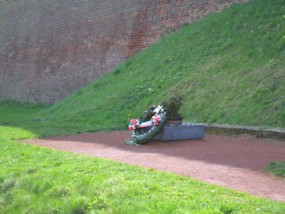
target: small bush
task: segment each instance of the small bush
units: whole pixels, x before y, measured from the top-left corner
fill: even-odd
[[[167,98],[162,102],[162,106],[164,106],[169,114],[170,119],[182,118],[179,112],[179,111],[183,104],[183,101],[182,96],[176,93]]]

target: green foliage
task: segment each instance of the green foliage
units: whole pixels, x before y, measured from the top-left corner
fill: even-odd
[[[280,176],[284,178],[285,178],[285,161],[281,161],[283,162],[271,162],[268,166],[267,165],[264,169],[270,173],[274,175]]]
[[[162,106],[164,106],[169,114],[170,119],[173,118],[179,118],[181,117],[179,113],[180,108],[181,108],[183,103],[183,99],[182,96],[177,93],[176,93],[172,95],[167,97],[166,98],[162,103]]]

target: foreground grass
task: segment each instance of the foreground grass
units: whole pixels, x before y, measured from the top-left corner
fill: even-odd
[[[179,213],[285,213],[285,204],[264,199],[256,198],[246,194],[207,184],[184,177],[152,170],[146,170],[141,168],[99,159],[41,148],[16,142],[6,139],[0,139],[0,213],[125,213]]]

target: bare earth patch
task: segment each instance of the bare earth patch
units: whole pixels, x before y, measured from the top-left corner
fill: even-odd
[[[153,168],[164,171],[172,172],[190,177],[214,184],[249,193],[256,196],[269,198],[285,202],[285,180],[265,173],[260,169],[272,161],[281,161],[285,159],[285,141],[277,143],[271,143],[264,139],[259,139],[247,136],[226,136],[206,135],[205,139],[201,140],[191,140],[164,142],[156,141],[152,141],[147,144],[138,146],[132,146],[122,143],[130,138],[130,132],[124,131],[119,132],[104,132],[55,137],[44,139],[29,140],[24,142],[41,146],[98,157],[109,159],[134,165],[138,165],[147,168]]]

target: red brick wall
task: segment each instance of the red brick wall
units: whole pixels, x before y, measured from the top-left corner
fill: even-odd
[[[60,0],[23,0],[19,1],[7,0],[0,3],[0,100],[17,100],[22,102],[39,103],[53,103],[69,95],[74,91],[84,86],[137,52],[153,44],[164,35],[179,28],[186,23],[190,23],[212,12],[220,11],[234,3],[244,2],[246,0]]]

